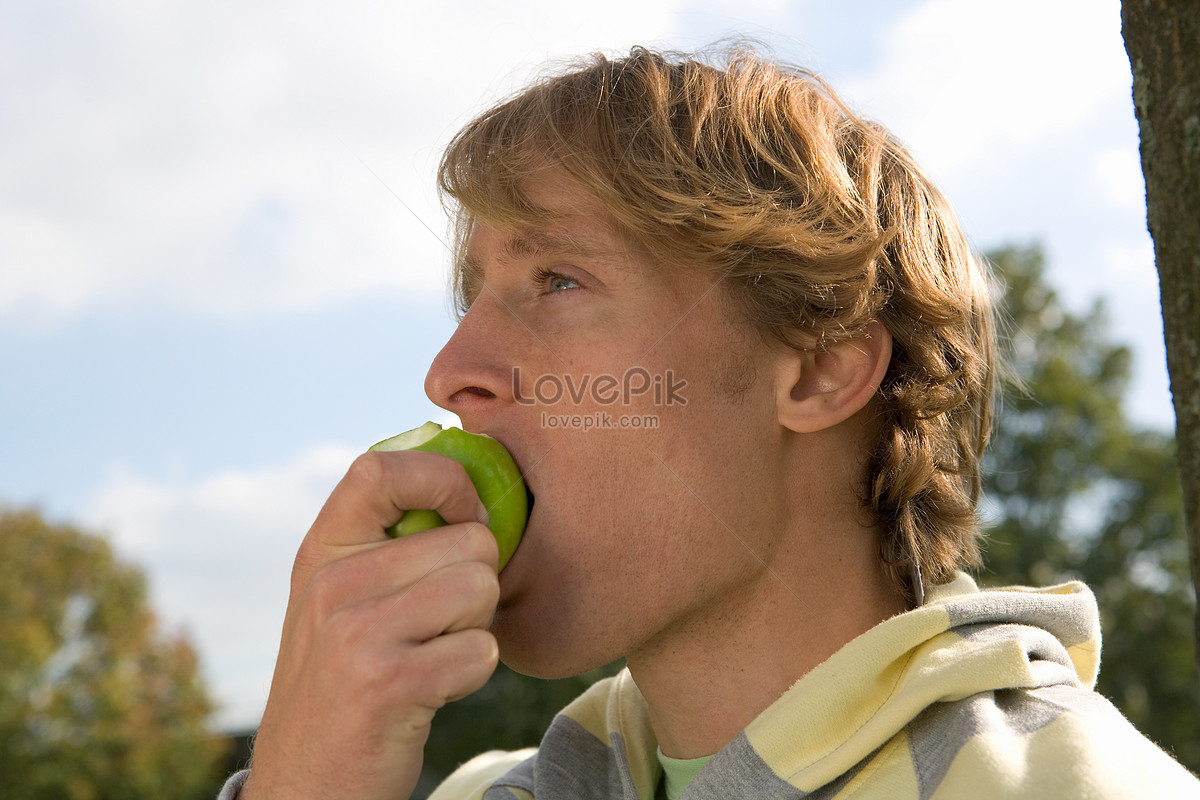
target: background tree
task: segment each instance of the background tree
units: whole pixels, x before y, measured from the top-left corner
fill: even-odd
[[[224,746],[205,727],[212,706],[199,675],[196,653],[183,637],[164,635],[147,605],[145,582],[139,570],[115,559],[106,541],[67,526],[51,525],[34,511],[0,511],[0,794],[13,800],[79,800],[213,797],[220,778],[213,771]]]
[[[1192,573],[1200,589],[1200,357],[1200,218],[1200,5],[1172,0],[1124,0],[1122,7],[1122,31],[1132,68],[1134,97],[1141,135],[1141,155],[1146,184],[1149,229],[1153,237],[1159,278],[1166,348],[1176,417],[1178,464],[1190,541]],[[1200,645],[1200,615],[1195,618],[1196,641]],[[1195,656],[1200,664],[1200,648]]]
[[[985,470],[986,509],[991,521],[983,582],[1049,584],[1072,578],[1083,579],[1095,590],[1101,609],[1104,646],[1099,688],[1143,731],[1194,771],[1200,770],[1200,689],[1194,664],[1191,623],[1195,607],[1173,443],[1169,434],[1135,428],[1123,414],[1122,402],[1129,382],[1130,352],[1108,339],[1104,308],[1098,304],[1083,316],[1069,313],[1043,278],[1043,257],[1036,247],[1003,249],[989,256],[1004,284],[1002,305],[1012,324],[1006,347],[1015,383],[1024,383],[1025,391],[1010,385],[1002,404]]]

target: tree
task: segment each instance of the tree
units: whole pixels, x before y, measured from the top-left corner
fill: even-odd
[[[1155,246],[1168,364],[1175,410],[1178,459],[1190,544],[1192,573],[1200,590],[1200,359],[1196,359],[1200,349],[1200,57],[1200,10],[1194,2],[1179,3],[1172,0],[1124,0],[1122,7],[1122,31],[1133,74],[1133,93],[1141,135],[1141,155],[1147,195],[1148,224]],[[1196,642],[1200,645],[1200,616],[1195,617]],[[1195,657],[1200,664],[1200,648]]]
[[[184,637],[164,635],[147,606],[145,582],[137,568],[117,560],[105,540],[67,526],[49,524],[35,511],[0,511],[0,785],[6,798],[79,800],[213,797],[214,769],[223,747],[205,728],[213,706],[199,676],[197,654]]]
[[[1190,625],[1195,605],[1172,438],[1166,433],[1135,428],[1123,414],[1122,401],[1129,382],[1130,351],[1108,340],[1104,306],[1097,304],[1085,315],[1070,314],[1044,280],[1041,251],[1035,247],[1003,249],[989,256],[1003,284],[1002,307],[1012,326],[1005,348],[1013,377],[999,412],[992,446],[985,467],[985,508],[990,521],[984,583],[1046,584],[1081,578],[1095,590],[1101,611],[1104,648],[1099,687],[1140,729],[1194,771],[1200,770],[1200,732],[1195,723],[1200,704]]]

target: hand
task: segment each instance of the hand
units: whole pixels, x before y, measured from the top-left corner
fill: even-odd
[[[498,600],[497,547],[487,527],[476,521],[483,509],[463,467],[445,456],[412,451],[363,454],[334,490],[301,545],[293,568],[289,603],[269,698],[255,743],[251,773],[241,797],[308,797],[408,798],[418,779],[430,724],[437,708],[481,688],[495,669],[499,650],[488,628]],[[383,532],[408,508],[435,508],[449,525],[393,540]]]

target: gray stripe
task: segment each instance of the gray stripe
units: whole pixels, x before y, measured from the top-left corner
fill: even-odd
[[[700,800],[704,798],[752,798],[764,800],[797,800],[806,796],[803,792],[779,778],[762,759],[742,733],[714,756],[696,776],[681,795],[680,800]]]
[[[617,755],[613,758],[614,764],[610,765],[609,777],[612,781],[612,767],[615,767],[623,792],[620,796],[634,800],[639,800],[639,795],[635,785],[629,764],[627,751],[622,736],[616,732],[610,732],[611,753]],[[617,797],[617,793],[610,793],[608,797]]]
[[[872,754],[830,783],[810,793],[802,791],[778,776],[765,762],[742,733],[716,755],[697,775],[681,795],[680,800],[726,800],[730,798],[752,798],[756,800],[827,800],[837,795],[862,769],[873,758]]]
[[[1038,690],[1001,690],[981,693],[960,701],[934,704],[917,717],[909,727],[909,748],[918,780],[921,800],[927,800],[939,786],[962,747],[973,738],[982,734],[1007,733],[1015,737],[1022,737],[1039,730],[1069,711],[1093,707],[1097,695],[1082,688],[1056,686]]]
[[[482,800],[517,800],[517,796],[509,788],[494,784],[486,790],[482,796]]]
[[[1077,712],[1091,714],[1113,714],[1123,717],[1120,711],[1106,698],[1097,692],[1068,686],[1051,686],[1029,691],[1031,695],[1046,703],[1056,705],[1064,712]]]
[[[611,733],[612,749],[577,722],[566,715],[558,715],[552,722],[535,755],[515,767],[495,782],[485,795],[486,800],[493,800],[491,792],[503,787],[520,788],[542,798],[574,798],[580,800],[591,798],[623,798],[639,800],[626,761],[624,742],[619,734]],[[499,800],[505,795],[497,794],[494,800]]]
[[[838,795],[846,785],[858,775],[860,771],[876,757],[878,750],[877,750],[837,778],[824,786],[807,795],[808,800],[830,800]]]
[[[1094,598],[1089,592],[1053,596],[1053,603],[1041,594],[1023,592],[993,592],[958,596],[945,604],[951,629],[983,623],[1018,624],[1044,629],[1068,647],[1080,644],[1099,636],[1097,605]]]
[[[508,791],[508,787],[518,788],[533,793],[534,789],[534,774],[537,757],[536,753],[519,764],[493,783],[483,796],[483,800],[511,800],[515,795]]]
[[[484,800],[512,800],[511,788],[523,789],[540,798],[583,800],[594,798],[619,798],[639,800],[628,764],[623,740],[618,733],[610,733],[612,747],[607,747],[573,719],[561,715],[553,721],[536,754],[515,767],[495,782],[484,794]],[[874,753],[828,784],[810,793],[800,790],[775,774],[742,733],[716,755],[684,790],[680,800],[725,800],[729,798],[753,798],[757,800],[827,800],[836,796],[874,757]]]

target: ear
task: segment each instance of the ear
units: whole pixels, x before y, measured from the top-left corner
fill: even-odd
[[[862,336],[839,342],[824,350],[787,353],[781,358],[776,376],[776,397],[780,423],[797,433],[812,433],[832,427],[846,420],[866,406],[877,390],[888,368],[892,350],[892,338],[889,331],[878,321],[872,321]]]

